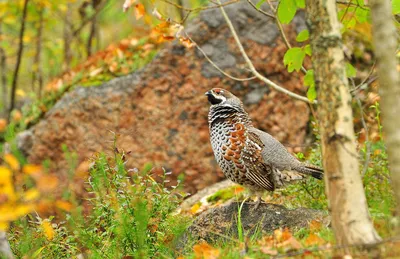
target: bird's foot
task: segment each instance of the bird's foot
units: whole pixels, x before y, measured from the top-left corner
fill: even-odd
[[[257,196],[256,200],[253,202],[251,203],[254,204],[254,207],[250,209],[253,211],[256,211],[259,207],[262,201],[261,197],[259,196]]]

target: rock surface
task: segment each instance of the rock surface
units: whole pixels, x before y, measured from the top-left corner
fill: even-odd
[[[292,230],[296,230],[303,227],[307,227],[312,220],[322,221],[326,221],[326,216],[324,212],[316,210],[304,208],[288,209],[283,206],[274,204],[261,203],[257,210],[254,210],[254,203],[250,202],[244,202],[241,212],[241,220],[244,234],[250,236],[257,231],[262,231],[270,234],[273,230],[286,227]],[[206,211],[199,215],[186,232],[182,240],[185,242],[189,238],[193,241],[201,239],[211,243],[223,239],[224,236],[237,237],[238,233],[238,212],[241,202],[232,202],[224,206],[214,208]]]
[[[227,88],[242,98],[256,126],[270,133],[281,141],[294,147],[303,144],[309,117],[309,110],[307,105],[267,87],[261,82],[257,80],[242,82],[234,81],[224,76],[209,64],[197,49],[187,49],[177,44],[169,44],[148,66],[136,73],[112,80],[98,87],[85,88],[79,87],[65,95],[46,115],[42,121],[32,128],[32,144],[30,149],[23,151],[29,154],[29,162],[40,163],[47,158],[54,162],[52,170],[62,177],[66,177],[68,169],[71,165],[67,163],[62,150],[63,143],[69,150],[78,154],[79,164],[95,153],[113,150],[113,131],[117,134],[117,147],[131,152],[127,166],[141,168],[144,164],[151,163],[159,169],[154,169],[153,173],[160,172],[162,167],[173,172],[174,177],[184,172],[187,191],[194,192],[224,177],[216,165],[209,141],[207,120],[208,104],[203,92],[215,87]],[[304,94],[305,88],[302,84],[302,75],[295,73],[288,74],[283,64],[283,56],[286,50],[273,20],[259,13],[246,3],[244,2],[225,7],[228,14],[233,20],[245,49],[259,72],[291,91]],[[201,12],[201,16],[190,25],[187,30],[191,36],[222,69],[235,76],[242,78],[250,77],[227,26],[218,9]],[[294,43],[295,31],[301,31],[305,26],[303,17],[296,17],[295,28],[287,27],[287,35]]]

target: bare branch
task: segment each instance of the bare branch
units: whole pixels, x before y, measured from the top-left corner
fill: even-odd
[[[222,4],[220,3],[217,5],[212,5],[195,8],[187,8],[183,6],[176,3],[172,2],[169,0],[160,0],[171,5],[175,6],[175,7],[183,10],[189,12],[196,12],[209,9],[220,8],[220,7],[229,5],[235,3],[239,2],[241,0],[233,0],[226,2]]]
[[[19,44],[17,58],[16,64],[14,72],[13,77],[11,88],[11,97],[10,106],[8,112],[8,119],[10,119],[11,111],[14,109],[15,105],[15,97],[18,79],[19,70],[21,62],[24,47],[23,43],[23,39],[25,30],[25,25],[27,13],[27,7],[29,0],[25,0],[24,2],[22,18],[21,19],[21,27],[19,35]]]
[[[247,0],[248,2],[254,9],[263,14],[266,16],[267,16],[273,19],[276,19],[276,16],[267,12],[266,12],[259,8],[258,9],[256,5],[254,5],[254,4],[251,0]]]
[[[248,81],[252,80],[256,78],[256,76],[255,76],[248,78],[238,78],[230,75],[224,71],[220,68],[219,69],[218,65],[209,58],[202,48],[200,48],[198,44],[191,38],[187,35],[187,36],[196,46],[196,47],[204,56],[211,65],[224,75],[229,78],[238,81]]]
[[[221,5],[220,9],[228,25],[239,49],[242,55],[250,69],[253,74],[259,79],[268,85],[276,90],[296,99],[303,101],[307,103],[316,103],[316,101],[312,102],[307,98],[305,97],[292,92],[278,85],[262,75],[256,70],[253,64],[247,55],[247,54],[244,49],[230,19],[226,13],[222,5],[221,4],[220,0],[216,1]]]

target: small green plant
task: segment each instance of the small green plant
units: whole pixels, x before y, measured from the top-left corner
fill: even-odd
[[[88,197],[85,202],[64,215],[58,215],[49,219],[42,219],[38,216],[29,215],[19,220],[11,230],[11,240],[12,248],[17,257],[28,255],[43,258],[70,258],[82,253],[89,258],[122,258],[127,256],[137,258],[171,257],[175,256],[175,241],[186,228],[189,221],[182,215],[173,215],[183,197],[179,181],[177,186],[167,187],[166,182],[169,173],[165,172],[159,176],[158,183],[148,170],[125,169],[125,153],[119,153],[116,148],[116,152],[112,158],[102,154],[93,159],[87,186]]]

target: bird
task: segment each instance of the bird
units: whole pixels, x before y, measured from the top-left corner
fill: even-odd
[[[323,179],[323,171],[321,168],[301,162],[288,151],[279,141],[269,134],[254,127],[248,113],[244,110],[244,106],[240,99],[230,92],[221,88],[213,88],[205,93],[208,99],[210,106],[208,117],[210,140],[215,159],[226,177],[232,181],[249,189],[251,195],[256,195],[255,208],[256,210],[261,202],[261,197],[265,191],[273,191],[284,187],[288,184],[304,179],[309,176],[319,179]]]

